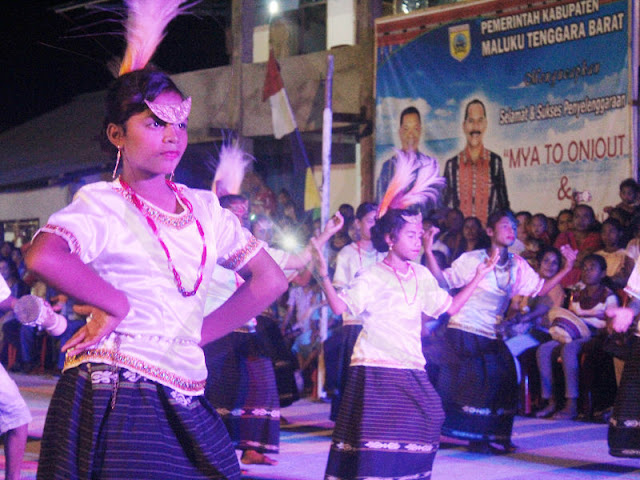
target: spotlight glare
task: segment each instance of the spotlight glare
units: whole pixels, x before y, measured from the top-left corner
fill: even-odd
[[[285,234],[282,238],[282,248],[287,251],[294,251],[298,248],[298,243],[297,239],[294,235],[290,234]]]
[[[272,0],[269,4],[269,11],[270,15],[274,15],[278,13],[279,11],[279,4],[277,0]]]

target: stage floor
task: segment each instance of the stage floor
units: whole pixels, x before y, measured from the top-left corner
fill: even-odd
[[[516,417],[513,440],[520,448],[516,454],[497,456],[469,453],[462,444],[443,437],[441,448],[436,458],[432,478],[436,480],[543,480],[640,479],[640,460],[615,458],[608,455],[606,440],[607,426],[602,424],[568,421],[541,420],[523,417]],[[281,453],[273,456],[280,462],[275,466],[244,465],[246,479],[279,480],[319,480],[323,478],[333,424],[328,420],[329,404],[302,400],[281,411],[288,422],[281,430]],[[29,439],[22,479],[35,479],[44,417],[57,378],[44,375],[13,375],[31,409],[34,419],[29,428]],[[0,479],[4,479],[4,455],[0,473]]]

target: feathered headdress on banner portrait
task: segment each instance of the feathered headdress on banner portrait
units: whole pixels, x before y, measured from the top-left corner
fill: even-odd
[[[437,162],[435,161],[423,166],[418,162],[415,153],[396,150],[395,172],[381,201],[378,208],[377,218],[384,216],[389,209],[406,209],[414,205],[424,204],[428,201],[436,202],[439,192],[439,188],[445,186],[445,179],[439,175]]]
[[[143,69],[151,59],[156,49],[164,37],[166,28],[173,19],[198,2],[186,2],[182,0],[125,0],[128,14],[125,24],[127,46],[119,72],[119,76],[132,71]]]

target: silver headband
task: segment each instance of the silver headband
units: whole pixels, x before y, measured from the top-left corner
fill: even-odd
[[[177,104],[164,104],[156,103],[146,100],[144,101],[153,114],[163,121],[171,124],[175,124],[183,122],[187,119],[190,113],[192,102],[191,96]]]
[[[422,218],[422,214],[419,210],[417,213],[409,215],[401,215],[401,218],[408,223],[413,223],[415,224],[422,223],[423,217]]]

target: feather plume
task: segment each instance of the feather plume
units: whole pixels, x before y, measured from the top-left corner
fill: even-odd
[[[164,37],[166,27],[173,19],[187,10],[193,3],[181,6],[185,0],[125,0],[128,12],[128,17],[125,23],[127,48],[120,68],[119,75],[144,68],[150,60],[158,46]]]
[[[396,153],[395,172],[381,201],[378,210],[378,218],[382,217],[389,209],[406,209],[413,205],[421,204],[430,200],[435,201],[439,193],[438,188],[444,185],[445,179],[438,174],[438,163],[434,161],[427,165],[423,166],[418,162],[415,152],[404,152],[398,149]]]
[[[239,147],[238,142],[229,140],[224,142],[221,147],[219,156],[219,160],[212,186],[212,189],[218,197],[231,194],[240,194],[242,184],[246,170],[254,158],[245,152]]]
[[[397,208],[402,209],[407,208],[412,205],[423,204],[429,201],[435,202],[439,194],[439,188],[445,186],[445,179],[439,175],[439,167],[437,162],[435,160],[429,164],[418,168],[415,182],[411,189],[399,198],[397,206],[392,201],[392,208]]]

